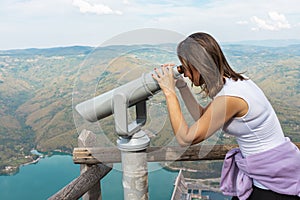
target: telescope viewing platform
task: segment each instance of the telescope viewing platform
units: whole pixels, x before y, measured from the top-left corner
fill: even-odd
[[[78,147],[73,150],[73,163],[81,165],[81,175],[75,179],[51,197],[48,200],[74,199],[78,199],[82,196],[84,200],[96,200],[101,199],[101,191],[100,180],[104,177],[112,170],[112,163],[121,163],[121,151],[116,147],[104,148],[106,147],[95,147],[95,139],[96,135],[90,131],[83,130],[78,139]],[[181,161],[219,160],[223,160],[227,152],[231,149],[237,147],[237,145],[197,145],[186,148],[177,146],[167,147],[148,147],[146,150],[146,158],[147,162]],[[184,200],[195,199],[193,200],[202,199],[209,199],[209,197],[200,195],[202,190],[208,190],[216,192],[220,192],[217,190],[213,190],[211,187],[207,188],[204,184],[194,184],[185,180],[182,174],[182,170],[181,169],[174,186],[174,191],[172,200],[180,200],[183,198]],[[300,143],[295,143],[298,148],[300,148]]]

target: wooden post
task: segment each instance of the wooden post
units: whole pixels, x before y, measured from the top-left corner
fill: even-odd
[[[78,146],[81,147],[95,147],[97,146],[97,142],[96,134],[95,134],[92,132],[84,129],[79,136],[78,141]],[[101,194],[101,188],[100,181],[97,181],[94,186],[90,188],[87,193],[85,193],[82,197],[83,200],[100,200],[102,199]],[[80,166],[80,173],[82,174],[91,168],[94,165],[82,164]],[[101,169],[104,167],[103,164],[102,167],[99,168]]]

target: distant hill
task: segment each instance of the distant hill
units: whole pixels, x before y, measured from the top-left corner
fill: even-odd
[[[245,45],[261,46],[266,47],[284,47],[292,45],[298,45],[300,44],[300,40],[294,39],[288,39],[286,40],[249,40],[245,41],[231,42],[225,42],[222,44],[226,45],[230,44]]]
[[[0,50],[0,55],[3,56],[7,55],[8,56],[14,56],[12,55],[19,56],[23,56],[28,55],[35,56],[39,55],[48,56],[61,56],[72,55],[85,54],[85,55],[92,51],[94,49],[93,47],[85,46],[71,46],[69,47],[58,47],[43,49],[36,48],[24,49],[3,50]]]
[[[108,118],[96,124],[85,123],[73,110],[74,104],[98,94],[102,93],[140,76],[143,72],[147,72],[165,62],[178,62],[175,52],[176,48],[175,44],[154,45],[110,46],[97,48],[82,46],[52,48],[48,49],[28,49],[0,51],[0,170],[5,173],[5,167],[9,165],[15,166],[32,160],[30,151],[33,147],[40,151],[49,152],[56,150],[71,152],[77,144],[78,131],[83,128],[94,129],[105,135],[101,141],[106,145],[110,145],[115,142],[113,118]],[[300,120],[300,44],[276,47],[251,45],[245,44],[223,44],[222,47],[230,63],[237,71],[244,72],[262,88],[274,106],[286,134],[295,140],[299,142]],[[157,134],[151,140],[151,145],[168,145],[173,137],[168,119],[164,98],[162,94],[158,94],[149,101],[149,116],[146,128]],[[217,142],[232,142],[223,137]],[[191,119],[189,115],[185,112],[186,118]],[[199,101],[202,96],[198,95]]]

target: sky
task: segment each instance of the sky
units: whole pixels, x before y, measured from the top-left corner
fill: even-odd
[[[232,42],[250,40],[285,39],[300,39],[300,4],[298,0],[179,0],[85,0],[0,0],[0,49],[47,48],[52,47],[77,45],[98,46],[118,36],[130,31],[153,29],[170,31],[185,36],[198,31],[206,32],[212,35],[220,42]]]

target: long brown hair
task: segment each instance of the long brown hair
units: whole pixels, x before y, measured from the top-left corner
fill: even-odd
[[[213,98],[222,88],[225,83],[224,77],[232,79],[236,81],[245,79],[241,74],[236,72],[231,68],[226,59],[219,45],[215,39],[211,35],[202,32],[198,32],[193,34],[189,36],[184,40],[178,44],[177,50],[177,54],[180,61],[184,69],[192,72],[192,68],[196,69],[200,74],[199,80],[200,86],[207,96]]]

